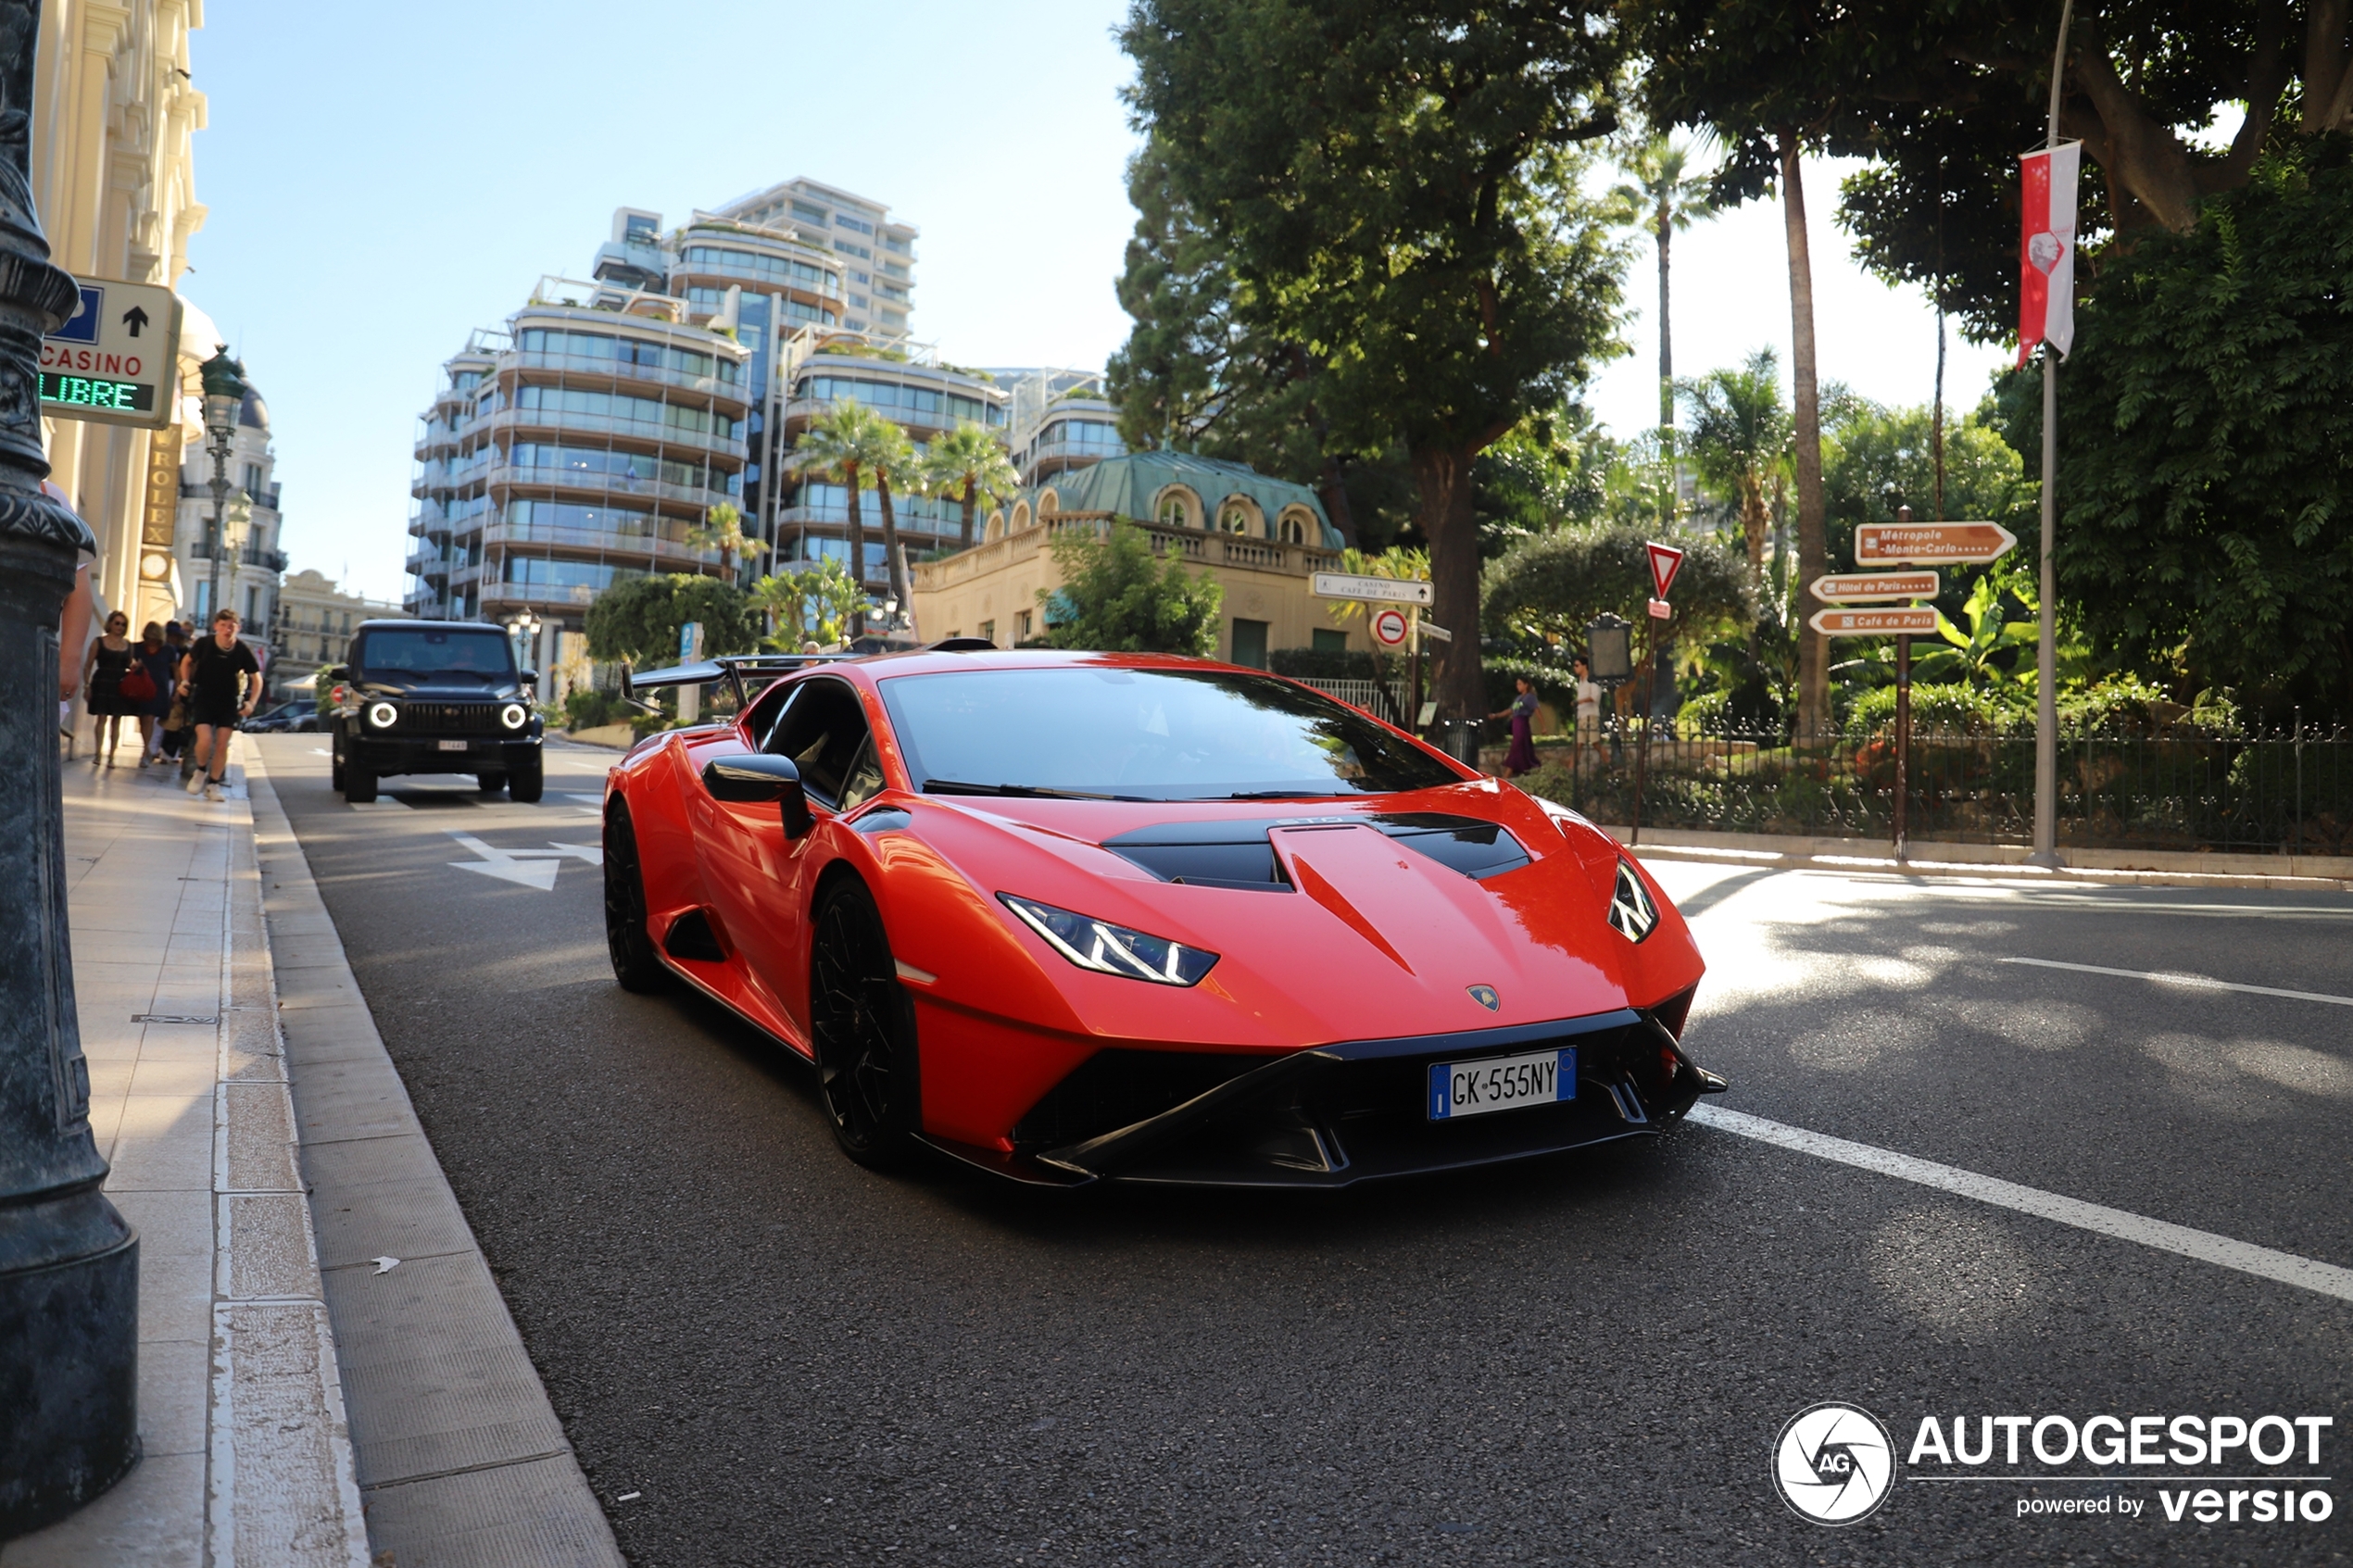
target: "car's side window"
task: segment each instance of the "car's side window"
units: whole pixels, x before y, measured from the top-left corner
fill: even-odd
[[[849,768],[840,796],[840,810],[848,812],[880,792],[885,785],[871,732],[862,741]]]
[[[784,712],[795,696],[802,689],[801,685],[779,682],[755,699],[745,719],[745,734],[755,750],[767,750],[766,742],[773,734]]]
[[[817,678],[796,684],[798,694],[770,734],[762,750],[792,759],[799,771],[806,792],[818,802],[837,809],[848,809],[850,786],[862,781],[861,768],[874,770],[868,723],[856,692],[842,680]],[[862,799],[881,787],[877,770],[873,782],[857,798]]]

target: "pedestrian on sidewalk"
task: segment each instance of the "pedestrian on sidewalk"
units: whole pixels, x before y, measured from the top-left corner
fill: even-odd
[[[236,636],[240,619],[234,610],[223,608],[213,618],[212,635],[196,643],[183,661],[180,678],[191,691],[190,714],[195,727],[195,771],[187,787],[195,793],[200,777],[205,800],[218,802],[226,798],[222,784],[230,742],[239,718],[252,714],[261,688],[260,667],[250,648]]]
[[[90,561],[77,562],[75,581],[61,613],[59,643],[60,650],[58,722],[66,759],[73,759],[75,736],[70,703],[82,684],[82,666],[62,656],[65,651],[83,645],[96,607],[89,575]],[[54,486],[44,480],[44,494],[53,492]],[[57,490],[52,497],[62,502],[63,493]]]
[[[1531,679],[1525,675],[1515,676],[1516,696],[1507,709],[1490,715],[1491,719],[1508,718],[1510,724],[1510,742],[1504,763],[1504,776],[1515,778],[1534,769],[1537,764],[1532,744],[1532,723],[1539,702]]]
[[[1581,657],[1574,659],[1576,747],[1580,764],[1593,762],[1598,750],[1601,722],[1602,687],[1591,679],[1588,660]]]
[[[143,769],[160,760],[158,746],[159,726],[170,711],[177,682],[176,670],[182,654],[168,644],[163,626],[151,621],[143,627],[141,643],[133,655],[132,672],[125,677],[124,694],[137,703],[142,745],[139,766]],[[141,693],[139,677],[145,675],[145,696]]]
[[[83,659],[82,682],[86,693],[85,707],[94,720],[93,766],[114,767],[114,752],[119,742],[121,719],[136,714],[137,707],[122,691],[122,684],[132,665],[133,649],[128,636],[128,615],[118,609],[107,617],[101,635],[90,643]]]

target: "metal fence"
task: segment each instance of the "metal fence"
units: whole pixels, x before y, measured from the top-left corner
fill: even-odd
[[[2057,758],[2057,836],[2072,847],[2353,855],[2353,734],[2300,727],[2274,734],[2229,734],[2186,729],[2135,734],[2061,731]],[[1650,741],[1642,782],[1642,822],[1648,826],[1814,836],[1892,837],[1896,761],[1892,735],[1882,733],[1794,740],[1782,734],[1672,735],[1663,724]],[[1908,776],[1906,837],[1912,841],[2026,845],[2032,837],[2035,738],[2030,731],[1967,734],[1914,733]],[[1538,771],[1520,782],[1605,822],[1633,821],[1639,736],[1613,731],[1586,740],[1540,740]]]
[[[1367,679],[1302,679],[1302,683],[1340,700],[1365,709],[1390,723],[1403,723],[1395,705],[1390,701],[1379,683]]]

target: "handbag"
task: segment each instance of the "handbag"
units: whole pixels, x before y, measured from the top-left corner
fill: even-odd
[[[134,662],[118,683],[118,691],[122,697],[135,703],[145,703],[153,701],[157,694],[153,677],[144,666]]]

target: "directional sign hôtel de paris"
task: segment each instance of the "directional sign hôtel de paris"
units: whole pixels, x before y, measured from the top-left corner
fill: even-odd
[[[82,281],[76,314],[43,340],[39,362],[39,395],[43,415],[155,428],[170,425],[179,394],[177,350],[182,320],[181,302],[169,287],[101,280]]]

